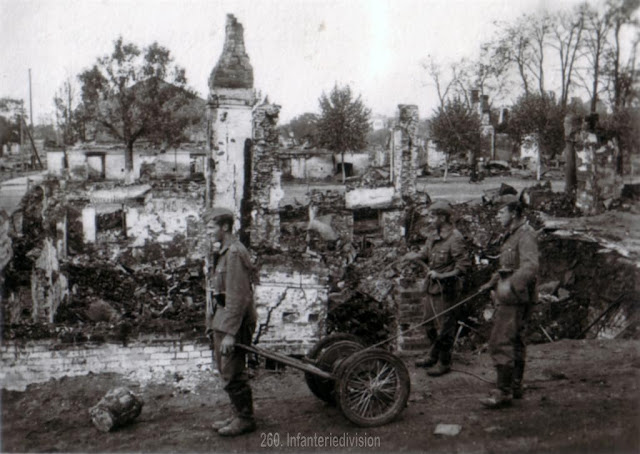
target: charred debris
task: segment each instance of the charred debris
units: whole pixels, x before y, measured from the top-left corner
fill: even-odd
[[[118,189],[116,184],[62,181],[49,179],[29,190],[15,216],[3,218],[3,231],[12,249],[5,268],[2,300],[3,338],[28,340],[57,338],[59,342],[116,341],[126,344],[129,338],[146,333],[179,335],[187,338],[202,337],[205,298],[202,260],[207,243],[196,216],[188,217],[185,233],[158,240],[168,230],[165,224],[142,240],[128,237],[122,210],[132,204],[152,206],[152,200],[198,202],[203,190],[201,181],[151,181],[140,195],[121,203],[115,196],[109,207],[96,215],[96,242],[86,243],[82,220],[83,212],[93,193]],[[310,190],[310,205],[286,206],[279,210],[280,223],[279,248],[269,245],[251,249],[258,267],[264,261],[290,263],[315,260],[327,267],[329,292],[325,331],[351,332],[371,343],[390,337],[420,321],[420,299],[406,297],[423,283],[427,269],[415,263],[402,263],[397,260],[408,250],[421,247],[428,227],[424,222],[429,196],[418,192],[404,200],[402,216],[385,217],[382,210],[370,207],[347,210],[343,193]],[[534,307],[528,335],[531,343],[589,336],[630,337],[637,336],[638,260],[608,246],[616,242],[614,233],[601,238],[570,233],[571,219],[580,219],[580,212],[561,194],[552,192],[549,185],[537,185],[524,190],[523,199],[529,203],[528,219],[539,232],[541,248],[539,304]],[[474,257],[474,270],[467,284],[467,294],[471,294],[494,272],[501,231],[495,220],[495,203],[503,194],[514,193],[514,188],[504,185],[475,202],[454,205],[456,224],[467,240]],[[457,348],[479,348],[487,342],[490,327],[491,305],[487,297],[480,296],[464,307]],[[406,336],[400,347],[405,350],[423,348],[425,340],[418,334]],[[385,235],[388,222],[401,222],[405,236],[396,240]],[[628,197],[617,202],[618,212],[634,211],[635,201]],[[356,184],[375,185],[370,174]],[[546,222],[559,217],[565,218],[565,226]]]

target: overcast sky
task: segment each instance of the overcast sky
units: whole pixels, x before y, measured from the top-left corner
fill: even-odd
[[[254,69],[255,88],[281,106],[280,124],[303,112],[318,112],[318,99],[323,91],[329,92],[335,83],[348,84],[376,114],[394,115],[398,104],[418,104],[421,117],[430,116],[437,100],[434,88],[420,63],[430,54],[443,63],[477,55],[480,42],[492,34],[494,20],[512,20],[521,14],[574,5],[576,0],[219,0],[0,0],[0,97],[23,98],[28,109],[28,71],[31,67],[34,118],[38,123],[53,116],[53,96],[68,75],[74,77],[112,49],[113,41],[121,34],[125,40],[144,46],[156,41],[170,49],[177,63],[186,68],[189,85],[206,99],[208,77],[222,50],[226,13],[233,13],[244,26],[246,48]]]

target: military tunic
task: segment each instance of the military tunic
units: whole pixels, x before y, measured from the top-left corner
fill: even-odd
[[[514,362],[525,362],[526,350],[523,337],[531,306],[537,298],[536,291],[537,276],[539,265],[537,235],[533,228],[523,220],[519,220],[509,231],[502,246],[499,260],[500,268],[492,280],[494,283],[503,280],[507,280],[511,292],[505,296],[495,295],[496,310],[494,317],[494,323],[489,344],[490,352],[495,365],[513,366]]]
[[[257,315],[254,303],[252,283],[253,267],[248,250],[239,240],[235,239],[229,244],[224,246],[213,261],[214,265],[209,271],[210,290],[213,294],[212,302],[215,306],[215,310],[207,310],[207,328],[214,331],[214,353],[225,389],[230,394],[243,392],[248,387],[245,366],[245,351],[235,347],[232,354],[225,356],[221,354],[220,346],[225,336],[230,335],[235,336],[236,343],[250,344],[257,320]]]
[[[447,309],[457,302],[460,296],[462,279],[469,270],[471,263],[464,238],[458,230],[452,228],[443,230],[429,237],[425,245],[420,252],[420,257],[429,265],[429,269],[441,273],[447,273],[455,270],[459,271],[457,276],[441,280],[429,279],[426,284],[425,312],[425,320],[431,318]],[[427,334],[433,345],[432,354],[435,358],[438,352],[445,355],[445,363],[447,363],[454,340],[457,327],[457,315],[455,310],[438,317],[434,322],[426,324]]]

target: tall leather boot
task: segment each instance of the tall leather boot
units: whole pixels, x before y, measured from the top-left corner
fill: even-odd
[[[251,388],[247,387],[239,391],[229,394],[236,410],[236,415],[228,425],[218,430],[218,434],[222,436],[235,436],[247,433],[252,432],[256,429],[256,425],[253,413],[253,405]]]
[[[485,407],[493,409],[505,407],[511,405],[512,394],[513,367],[509,365],[496,365],[497,375],[497,388],[491,391],[488,397],[481,399],[481,402]]]
[[[415,363],[416,367],[430,368],[438,363],[439,354],[439,350],[434,345],[431,349],[428,358],[416,361]]]
[[[427,373],[429,376],[436,377],[441,376],[450,372],[451,370],[451,363],[452,355],[450,351],[440,351],[439,357],[440,363],[437,369],[428,371]]]
[[[211,426],[213,430],[218,431],[223,428],[227,426],[232,422],[235,417],[235,412],[233,412],[232,415],[224,419],[215,421]]]
[[[513,375],[512,388],[512,395],[514,399],[521,399],[523,396],[523,388],[522,383],[525,365],[525,360],[516,360],[514,363]]]

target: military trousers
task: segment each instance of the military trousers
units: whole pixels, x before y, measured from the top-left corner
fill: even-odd
[[[517,304],[501,304],[497,301],[497,307],[493,317],[494,321],[489,343],[489,351],[495,366],[505,366],[514,367],[515,361],[520,361],[524,362],[526,358],[526,346],[524,340],[524,332],[526,328],[529,317],[531,307],[531,303]]]
[[[248,381],[248,375],[246,369],[246,352],[242,349],[238,348],[234,348],[232,353],[227,355],[222,355],[220,347],[224,338],[227,334],[220,331],[214,331],[214,352],[215,358],[222,381],[224,390],[230,395],[240,393],[249,388]],[[247,346],[251,344],[253,332],[255,328],[255,324],[249,324],[244,321],[235,337],[236,344],[241,343]]]
[[[431,322],[426,324],[426,333],[432,345],[432,357],[437,357],[438,352],[446,355],[452,350],[457,328],[458,309],[455,309],[437,317]],[[455,301],[440,294],[431,294],[427,293],[425,299],[424,320],[431,318],[443,312],[453,305]]]

